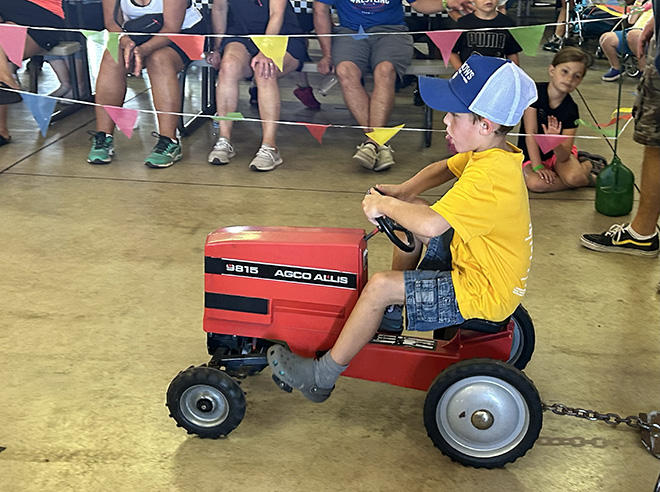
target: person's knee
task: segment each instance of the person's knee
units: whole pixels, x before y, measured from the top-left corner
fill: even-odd
[[[153,52],[146,60],[146,68],[151,77],[156,76],[163,77],[175,75],[179,70],[176,62],[168,51],[172,51],[170,50],[160,49]]]
[[[378,64],[374,70],[374,82],[377,83],[390,84],[394,84],[396,79],[397,75],[394,65],[390,62],[385,61]]]
[[[223,80],[241,80],[245,67],[243,61],[236,57],[229,55],[225,55],[221,60],[219,70],[219,77]]]
[[[576,188],[586,186],[588,183],[588,179],[585,173],[580,170],[574,169],[565,172],[560,176],[562,181],[567,187],[572,188]]]
[[[339,80],[342,85],[347,84],[352,84],[359,83],[362,76],[360,69],[354,63],[350,62],[342,62],[337,65],[336,69],[336,73]]]
[[[401,274],[401,272],[396,272],[382,271],[374,274],[367,283],[360,297],[366,297],[371,303],[386,306],[392,303],[393,293],[397,286],[394,276],[395,272]]]
[[[548,187],[546,183],[539,178],[529,177],[526,176],[525,179],[526,184],[529,191],[540,193],[548,191]]]

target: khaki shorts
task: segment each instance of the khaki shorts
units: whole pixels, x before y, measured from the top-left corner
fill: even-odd
[[[660,77],[656,68],[654,59],[657,54],[657,50],[654,50],[654,40],[652,40],[649,47],[649,53],[647,57],[647,65],[637,90],[638,94],[633,107],[633,114],[635,127],[633,135],[633,140],[640,144],[651,147],[660,147]]]

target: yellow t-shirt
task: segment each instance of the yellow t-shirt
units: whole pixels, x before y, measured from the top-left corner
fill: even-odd
[[[455,231],[450,247],[452,258],[452,280],[459,309],[464,318],[481,318],[499,322],[512,314],[524,295],[532,256],[532,231],[527,190],[521,170],[523,155],[519,148],[509,144],[511,150],[491,149],[480,152],[470,152],[457,154],[448,160],[448,168],[459,178],[448,192],[430,207],[448,221]]]

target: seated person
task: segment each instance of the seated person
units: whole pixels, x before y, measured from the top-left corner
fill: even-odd
[[[345,103],[358,124],[368,133],[374,128],[386,126],[394,104],[395,84],[397,77],[402,78],[413,56],[413,41],[404,22],[404,14],[401,0],[394,0],[387,2],[354,2],[350,0],[315,0],[314,5],[314,23],[323,55],[318,64],[319,73],[326,75],[335,69],[342,89]],[[355,162],[369,170],[382,171],[394,165],[393,150],[389,145],[380,145],[367,137],[365,142],[358,146],[353,158]],[[435,0],[409,0],[410,5],[419,12],[429,14],[442,11],[442,2]],[[472,11],[471,0],[448,0],[445,4],[449,8]],[[373,71],[373,89],[370,95],[362,84],[363,75]],[[336,7],[340,25],[334,29],[330,13],[331,4]],[[360,28],[368,34],[364,39],[354,39]],[[331,38],[325,35],[333,33],[340,35]]]
[[[97,131],[93,134],[93,144],[86,161],[92,164],[107,164],[111,162],[114,152],[114,122],[100,105],[122,106],[126,93],[126,77],[130,73],[138,77],[146,66],[152,88],[152,95],[157,115],[159,132],[151,133],[159,140],[145,160],[145,165],[151,168],[167,168],[182,158],[182,148],[176,133],[179,116],[175,114],[181,110],[181,101],[178,74],[191,61],[183,50],[165,36],[135,36],[135,41],[129,34],[119,35],[119,62],[115,61],[107,50],[103,54],[96,85],[96,111]],[[179,0],[118,0],[103,0],[103,10],[106,29],[111,32],[121,32],[124,22],[152,14],[163,14],[162,33],[205,34],[201,14],[198,10]]]
[[[465,60],[475,52],[485,56],[490,56],[510,59],[514,63],[519,64],[518,54],[522,49],[508,29],[497,30],[492,28],[499,28],[516,27],[515,21],[497,10],[497,4],[492,0],[474,0],[474,12],[460,17],[455,26],[468,31],[461,34],[452,51],[450,62],[454,69],[458,69]],[[477,30],[487,28],[487,31]]]
[[[603,81],[614,81],[619,79],[622,71],[621,68],[620,56],[631,55],[637,57],[637,63],[640,75],[643,71],[646,63],[644,52],[638,53],[637,51],[639,40],[642,30],[648,21],[653,17],[652,2],[648,1],[644,2],[636,1],[634,6],[644,10],[636,10],[632,12],[628,18],[628,22],[632,23],[632,27],[625,29],[625,41],[624,38],[624,31],[611,31],[603,34],[600,38],[599,43],[610,64],[610,69],[601,77]]]
[[[0,2],[0,22],[26,26],[60,28],[64,28],[64,14],[61,0],[6,0]],[[21,100],[20,94],[14,92],[1,90],[3,88],[21,89],[14,77],[13,72],[4,50],[0,47],[0,146],[10,143],[11,139],[7,123],[8,109],[6,104],[16,103]],[[54,30],[28,29],[24,49],[23,58],[26,59],[44,50],[49,50],[60,42],[64,36],[64,31]]]
[[[521,174],[522,152],[506,141],[506,134],[520,119],[526,107],[536,99],[536,88],[533,80],[511,61],[474,54],[450,80],[432,79],[433,88],[421,86],[423,99],[434,109],[448,111],[444,119],[448,133],[459,153],[451,158],[430,164],[402,185],[379,185],[364,197],[362,205],[366,217],[374,224],[377,217],[386,215],[414,233],[416,246],[412,253],[396,253],[392,270],[374,274],[367,283],[332,349],[319,360],[308,359],[294,354],[280,345],[269,348],[267,354],[269,364],[276,378],[299,390],[310,400],[320,402],[328,398],[340,374],[377,331],[387,306],[405,304],[409,330],[429,330],[456,325],[471,317],[501,322],[513,313],[525,292],[532,254],[532,235],[527,191]],[[430,206],[418,195],[455,178],[459,178],[442,198]],[[427,245],[426,255],[419,267],[429,269],[415,269],[423,245]]]
[[[549,81],[537,83],[538,100],[525,111],[521,124],[518,145],[524,152],[523,174],[528,189],[535,192],[547,192],[594,185],[596,176],[607,163],[604,157],[586,153],[579,153],[574,143],[579,115],[578,108],[570,94],[579,86],[585,75],[592,58],[578,47],[566,47],[557,52],[549,68]],[[571,136],[554,149],[543,153],[533,136],[535,134],[567,135]]]
[[[280,97],[278,79],[291,72],[300,70],[307,56],[305,39],[298,37],[289,37],[281,71],[246,35],[255,34],[263,35],[296,34],[302,33],[289,0],[261,0],[257,1],[235,0],[214,0],[212,8],[214,33],[238,36],[214,38],[215,49],[207,59],[219,72],[216,89],[217,113],[222,116],[236,111],[239,97],[239,82],[250,77],[255,77],[259,112],[262,123],[262,143],[248,167],[255,171],[271,171],[283,162],[276,144],[277,122],[280,116]],[[233,121],[220,120],[219,137],[208,157],[208,163],[225,166],[236,154],[231,140]]]

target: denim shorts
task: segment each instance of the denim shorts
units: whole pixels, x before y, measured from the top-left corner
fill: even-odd
[[[460,313],[457,303],[451,275],[451,255],[449,247],[454,230],[450,229],[443,235],[433,238],[429,242],[426,253],[419,265],[417,270],[404,271],[406,313],[408,330],[427,331],[459,324],[465,320]]]

